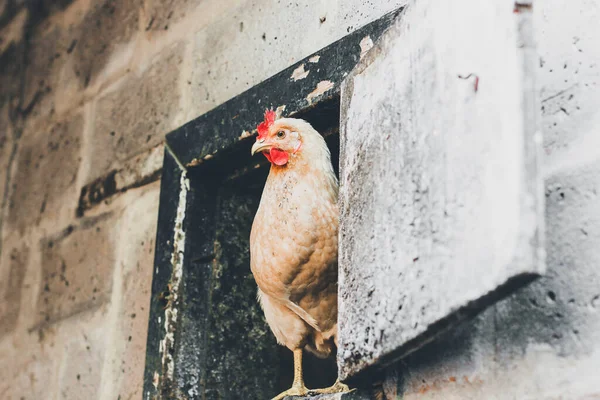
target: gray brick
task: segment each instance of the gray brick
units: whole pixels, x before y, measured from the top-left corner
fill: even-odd
[[[53,237],[49,237],[41,241],[41,281],[37,304],[37,325],[49,324],[86,310],[97,307],[109,300],[112,289],[113,272],[115,260],[114,251],[114,232],[113,227],[115,223],[110,214],[103,214],[92,219],[83,220],[78,226],[70,226]]]
[[[24,244],[18,246],[4,249],[2,253],[2,258],[0,268],[0,299],[3,299],[0,303],[0,339],[6,334],[11,332],[15,329],[21,308],[23,283],[25,276],[25,272],[28,266],[29,254],[29,248]]]
[[[129,78],[119,89],[106,95],[98,101],[95,117],[94,135],[91,139],[92,145],[90,175],[86,181],[90,181],[117,167],[126,160],[135,155],[153,147],[162,141],[165,134],[175,127],[171,124],[180,108],[179,78],[184,48],[183,44],[176,44],[163,52],[142,76]]]
[[[149,0],[145,2],[144,12],[145,10],[145,21],[144,25],[146,31],[166,31],[192,11],[203,3],[207,3],[205,1],[195,0]]]
[[[54,222],[70,218],[74,215],[78,193],[76,180],[81,159],[80,150],[84,121],[80,112],[57,121],[46,117],[30,124],[26,129],[20,141],[11,183],[7,223],[8,231],[17,231],[22,234],[28,229],[37,225],[44,219]]]
[[[61,74],[70,57],[69,50],[72,26],[66,29],[43,21],[39,26],[30,33],[31,38],[27,47],[23,86],[21,101],[21,108],[30,112],[30,116],[45,116],[51,113],[55,106],[55,95],[62,90]]]
[[[11,350],[0,349],[0,391],[3,400],[23,400],[56,399],[56,383],[59,377],[61,356],[59,352],[63,349],[57,349],[54,343],[44,346],[37,342],[37,334],[29,336],[21,333],[21,337],[11,337]]]
[[[65,332],[65,352],[58,392],[61,399],[79,400],[84,399],[98,399],[103,386],[108,385],[102,381],[107,348],[110,336],[105,321],[95,317],[92,321],[80,321],[78,327]],[[131,381],[130,384],[136,385]],[[117,399],[117,396],[111,398]]]
[[[138,30],[140,8],[142,4],[142,0],[126,0],[122,1],[112,0],[96,2],[86,15],[78,28],[76,35],[77,42],[73,51],[74,64],[73,69],[82,87],[86,87],[93,83],[108,63],[118,46],[128,43],[134,36]]]
[[[113,398],[130,399],[142,397],[142,384],[131,385],[131,382],[142,382],[143,377],[151,291],[158,204],[159,200],[160,184],[157,182],[143,189],[126,193],[121,201],[127,205],[119,224],[120,228],[119,237],[127,237],[127,244],[120,247],[118,264],[123,268],[119,272],[122,276],[120,292],[122,296],[119,302],[118,321],[115,327],[116,331],[111,347],[111,364],[116,378]]]

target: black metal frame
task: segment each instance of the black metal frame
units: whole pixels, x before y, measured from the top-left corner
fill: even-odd
[[[217,384],[209,384],[210,360],[217,350],[211,346],[211,308],[221,305],[214,302],[215,265],[218,254],[224,250],[215,245],[218,234],[215,218],[218,213],[216,195],[227,182],[265,171],[266,161],[250,157],[250,148],[254,139],[254,129],[261,120],[265,109],[283,107],[285,115],[307,119],[321,132],[327,134],[336,133],[339,123],[340,83],[359,61],[361,50],[359,43],[368,35],[374,42],[402,11],[398,10],[352,33],[167,135],[161,182],[161,189],[144,379],[144,399],[248,398],[232,394],[237,388],[236,383],[216,380]],[[323,81],[330,81],[334,87],[310,101],[306,97]],[[291,78],[293,71],[303,63],[310,72],[305,78],[297,80]],[[266,359],[257,361],[256,366],[275,361]],[[271,358],[272,353],[265,350],[261,357]],[[273,373],[265,369],[262,374]],[[211,390],[219,393],[211,396]]]

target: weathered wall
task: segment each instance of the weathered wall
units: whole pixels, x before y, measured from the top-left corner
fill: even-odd
[[[149,295],[158,204],[158,181],[164,134],[368,22],[404,4],[403,0],[306,1],[302,2],[218,0],[82,0],[40,1],[4,0],[0,2],[0,222],[2,236],[0,259],[0,399],[140,399],[144,361]]]
[[[539,56],[538,86],[541,92],[544,147],[543,171],[545,179],[548,275],[483,313],[474,321],[463,326],[449,337],[432,344],[413,354],[390,370],[384,387],[389,396],[402,394],[407,399],[600,399],[600,291],[600,197],[600,45],[600,7],[597,1],[579,0],[567,2],[553,0],[535,2],[534,10]]]
[[[347,78],[342,89],[340,138],[340,161],[339,333],[338,362],[342,379],[355,375],[369,364],[407,354],[461,321],[484,309],[544,272],[543,211],[544,198],[538,164],[541,157],[541,137],[537,125],[537,90],[532,81],[538,69],[532,34],[532,12],[526,8],[516,13],[511,2],[417,0],[410,5],[395,24]]]
[[[2,232],[0,270],[0,399],[140,398],[158,194],[156,176],[164,134],[365,23],[404,3],[400,0],[307,1],[298,2],[215,0],[39,1],[35,10],[26,8],[23,0],[0,0],[0,192]],[[600,396],[600,274],[599,270],[600,206],[597,192],[600,185],[600,47],[599,6],[595,0],[537,1],[535,9],[540,55],[539,81],[543,105],[549,276],[491,309],[447,339],[419,351],[390,371],[384,387],[389,395],[404,393],[404,398],[446,399],[541,398],[593,399]],[[95,179],[109,176],[117,189],[128,189],[82,209],[82,216],[76,217],[81,189]]]

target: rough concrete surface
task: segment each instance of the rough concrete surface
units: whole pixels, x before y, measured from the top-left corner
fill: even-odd
[[[153,263],[156,232],[156,213],[159,197],[159,184],[156,182],[145,187],[127,192],[117,200],[117,203],[130,205],[124,208],[117,227],[120,237],[128,239],[116,245],[115,253],[120,262],[116,265],[115,278],[110,302],[115,305],[109,317],[114,327],[106,353],[108,367],[104,372],[105,381],[100,394],[107,398],[119,396],[123,399],[134,399],[141,398],[143,385],[131,383],[142,382],[143,369],[139,366],[144,364],[146,344],[146,332],[149,315],[149,304],[152,276],[150,272]]]
[[[528,279],[544,271],[541,177],[537,168],[541,138],[527,101],[532,95],[533,59],[528,57],[533,45],[529,32],[519,32],[529,22],[509,4],[465,0],[451,3],[432,1],[414,2],[347,79],[342,89],[340,199],[340,330],[339,363],[341,377],[347,378],[382,359],[409,353],[447,327],[446,318],[462,319],[463,307],[483,309],[498,298],[486,299],[511,279]],[[470,39],[479,34],[481,43]]]
[[[600,95],[597,89],[600,79],[600,47],[600,28],[596,22],[600,12],[597,3],[582,0],[572,2],[550,1],[536,3],[533,12],[539,58],[537,84],[540,91],[544,142],[543,173],[545,178],[547,275],[490,309],[472,322],[464,325],[450,334],[414,353],[388,370],[388,381],[404,399],[594,399],[600,397],[600,387],[597,373],[600,369],[600,273],[597,267],[600,257],[597,244],[600,225],[598,218],[599,200],[597,195],[600,183],[598,129]]]
[[[158,188],[149,184],[161,174],[154,161],[136,171],[132,165],[145,163],[143,155],[157,148],[166,133],[383,14],[407,3],[403,0],[306,1],[234,0],[111,1],[105,0],[0,0],[0,165],[1,225],[0,268],[0,399],[138,399],[144,365],[146,294],[152,274],[152,244]],[[385,371],[385,399],[592,399],[600,394],[596,371],[600,370],[600,286],[598,240],[599,112],[600,36],[598,3],[592,0],[547,1],[534,4],[535,26],[539,52],[537,76],[542,104],[544,140],[543,172],[546,177],[548,275],[537,282]],[[105,177],[113,168],[119,171],[114,179],[122,184],[110,197],[99,200],[78,217],[75,212],[82,189],[96,177]],[[476,95],[472,79],[453,81],[475,108],[492,84],[481,77]],[[223,258],[223,276],[242,276],[235,261],[236,253]],[[89,278],[101,280],[105,301],[94,303]],[[110,218],[97,222],[112,232],[99,234],[85,223],[108,212]],[[473,42],[448,35],[446,42],[451,50]],[[56,297],[44,305],[45,283],[55,290]],[[414,28],[432,25],[432,15],[423,15]],[[462,25],[495,29],[474,18]],[[179,44],[182,50],[169,62],[164,59]],[[215,351],[223,347],[231,337],[211,343]],[[56,247],[51,251],[40,244],[56,239]],[[227,303],[224,315],[234,314],[233,301]],[[486,53],[495,43],[482,43],[480,50]],[[113,142],[118,132],[123,134],[122,146]],[[80,306],[75,308],[68,296],[75,297]],[[256,368],[263,362],[257,358],[250,364]],[[268,337],[257,337],[256,342],[267,343]],[[63,274],[61,256],[67,267]]]
[[[13,164],[8,206],[7,227],[8,233],[17,232],[21,235],[27,230],[37,226],[46,220],[52,224],[63,223],[71,218],[76,207],[78,191],[77,184],[77,176],[82,158],[80,154],[84,121],[81,111],[75,113],[58,118],[53,117],[41,118],[34,122],[27,124],[19,141],[19,148]]]
[[[22,287],[25,275],[25,271],[28,265],[29,257],[29,249],[25,243],[18,246],[5,248],[3,255],[8,260],[2,260],[3,267],[0,271],[0,320],[2,320],[0,327],[0,338],[14,329],[18,319],[21,308],[22,294]]]
[[[183,44],[179,43],[168,48],[153,61],[148,70],[135,79],[127,80],[118,88],[99,99],[96,112],[88,181],[92,180],[104,174],[110,169],[117,167],[126,160],[162,142],[164,134],[175,128],[172,124],[173,119],[179,109],[179,93],[178,89],[179,75],[178,69],[182,62]]]
[[[42,278],[38,298],[38,325],[48,324],[90,308],[96,307],[107,301],[112,289],[113,279],[115,235],[112,225],[111,215],[109,213],[84,221],[80,226],[70,226],[55,236],[43,239],[40,244]],[[87,268],[87,273],[82,273],[78,267],[84,264]]]
[[[110,62],[114,52],[120,51],[119,46],[123,47],[132,39],[138,31],[141,0],[128,0],[124,1],[110,0],[92,2],[92,6],[81,23],[77,37],[77,42],[74,46],[73,51],[74,64],[73,70],[83,88],[94,82]],[[125,61],[128,57],[122,57]]]

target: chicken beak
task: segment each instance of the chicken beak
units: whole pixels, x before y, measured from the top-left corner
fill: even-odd
[[[266,142],[265,142],[263,138],[262,140],[257,140],[254,144],[251,149],[251,155],[253,155],[257,153],[257,152],[261,152],[271,147],[272,146],[271,144]]]

